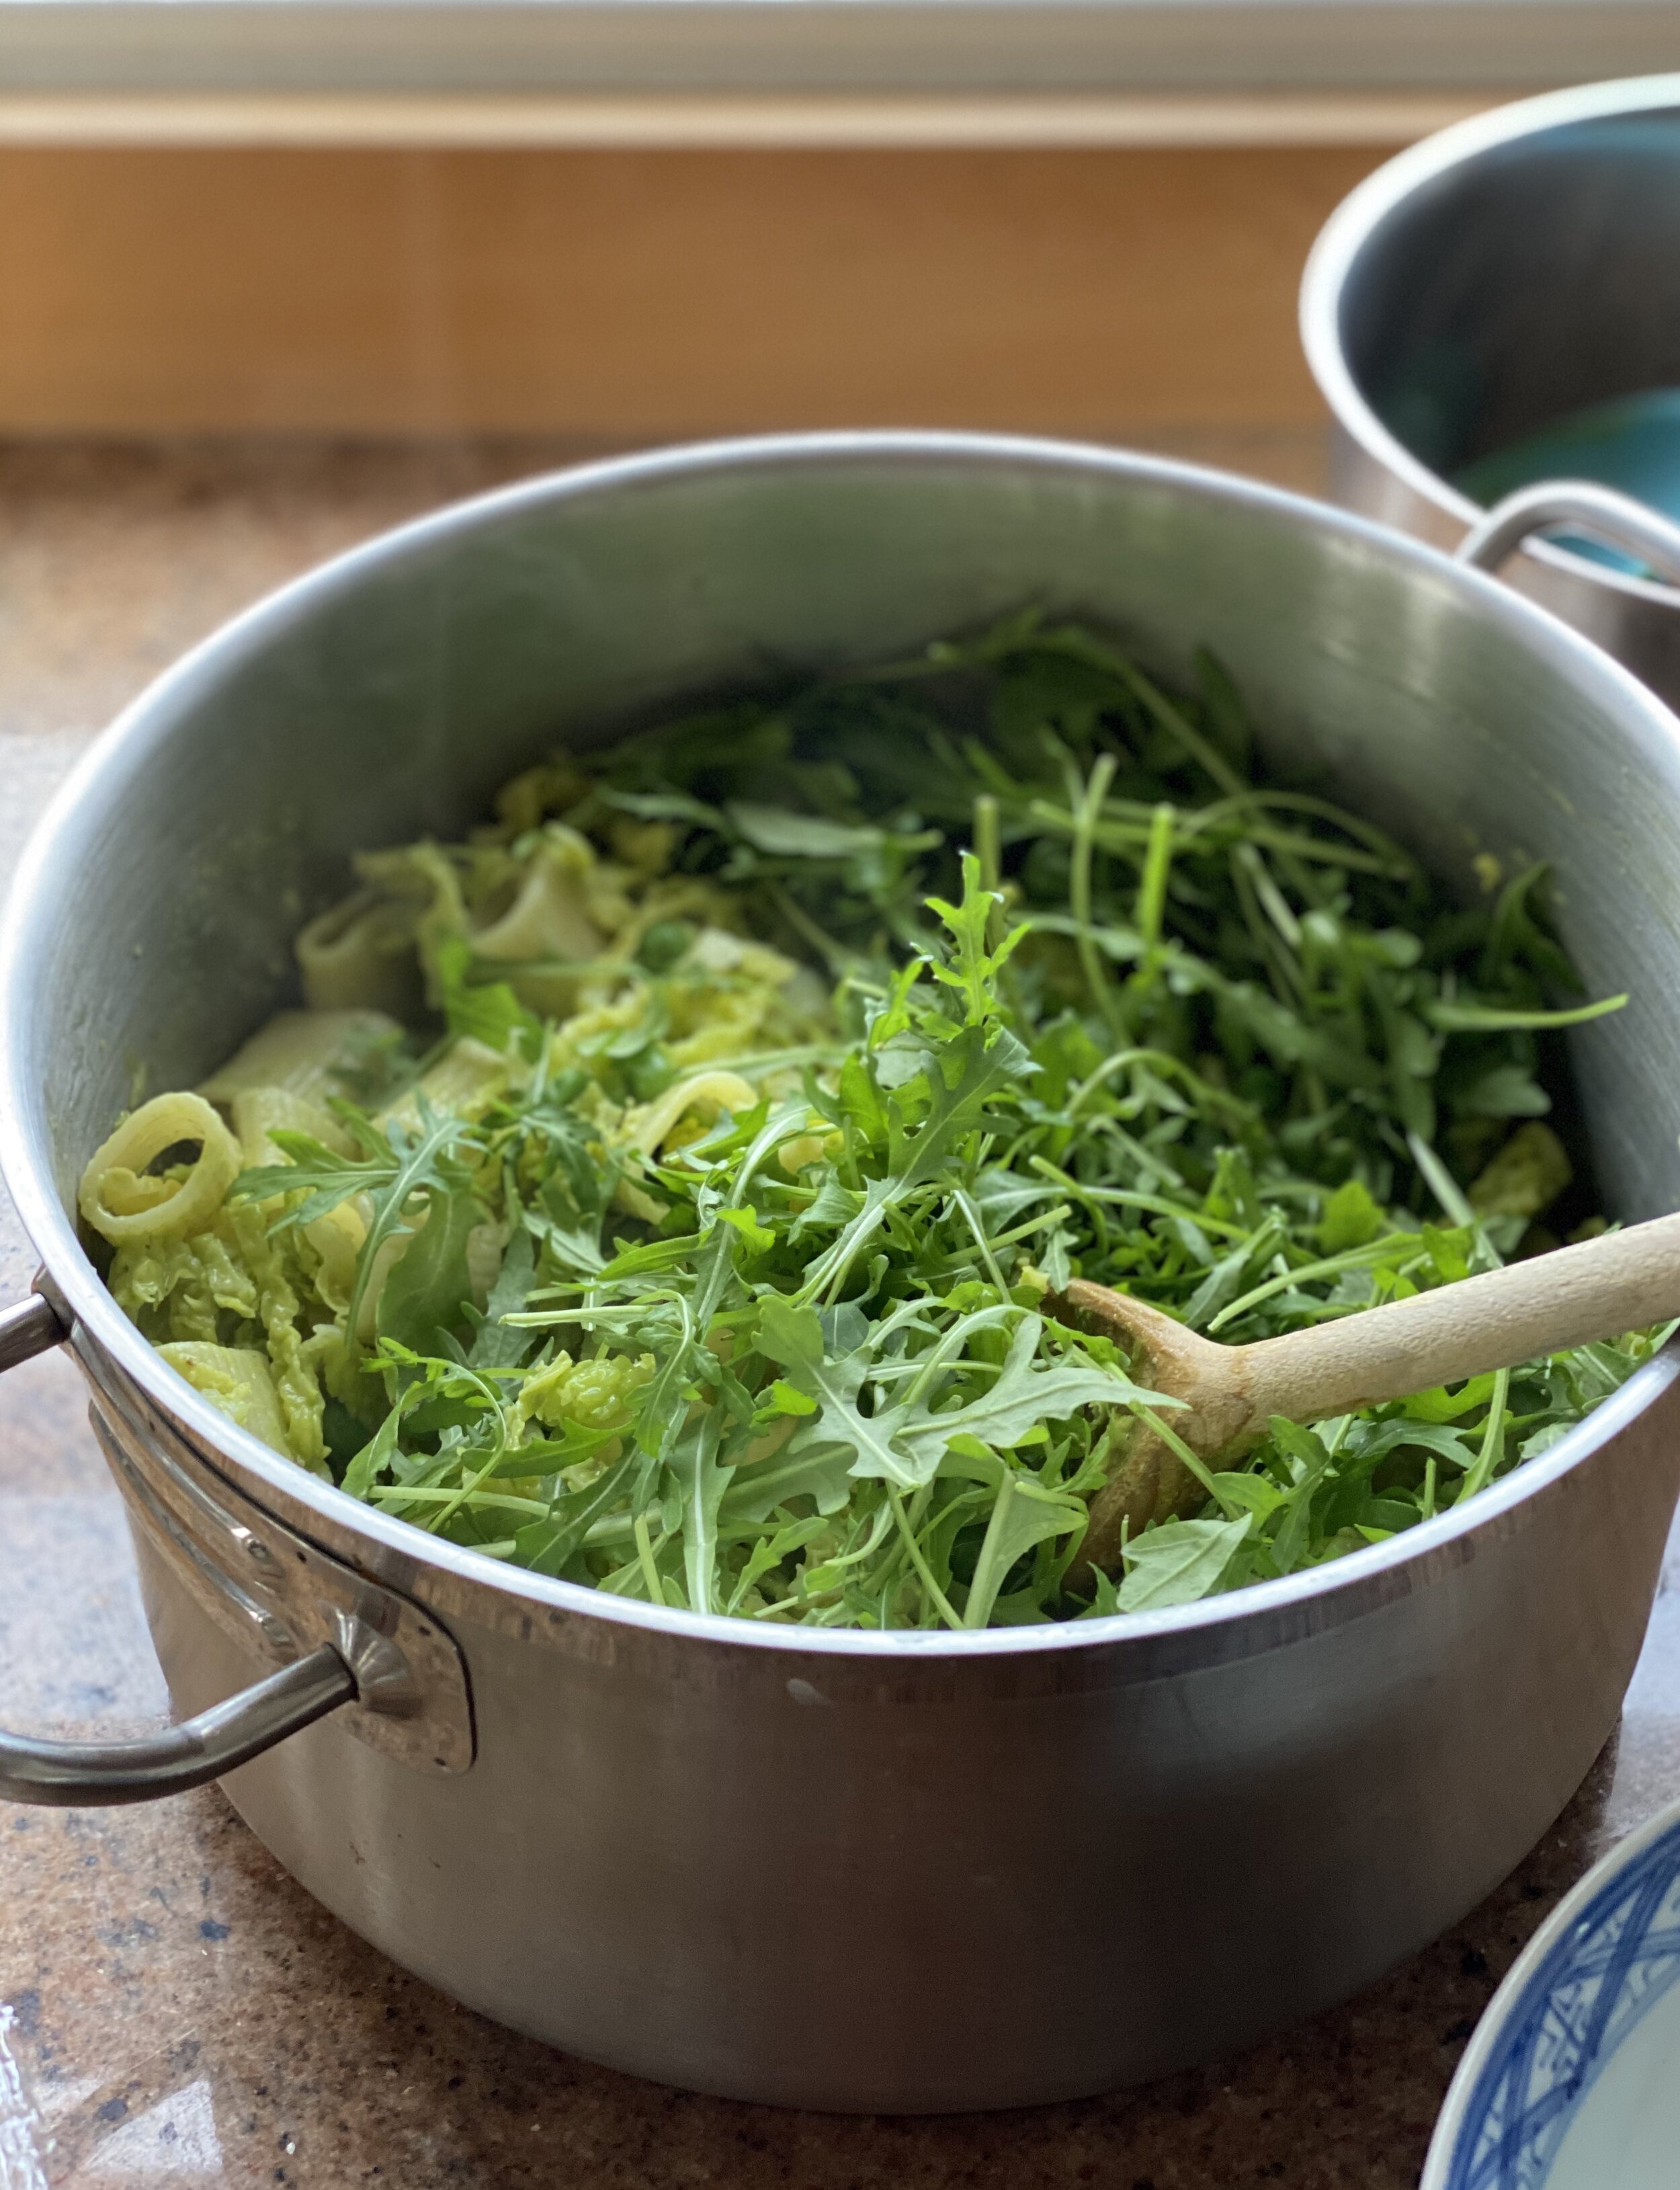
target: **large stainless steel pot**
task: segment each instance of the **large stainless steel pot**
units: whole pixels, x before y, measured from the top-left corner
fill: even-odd
[[[458,824],[530,755],[758,669],[878,657],[1033,599],[1102,620],[1169,674],[1208,642],[1247,691],[1271,754],[1382,818],[1459,882],[1474,853],[1553,860],[1566,939],[1594,988],[1629,987],[1635,1006],[1583,1031],[1576,1054],[1609,1202],[1630,1218],[1680,1203],[1675,1089],[1680,1086],[1680,732],[1617,666],[1495,582],[1359,520],[1234,479],[1092,450],[943,435],[771,440],[676,452],[565,474],[445,512],[342,559],[244,616],[146,693],[78,770],[28,854],[3,939],[3,1156],[47,1287],[0,1332],[0,1357],[68,1334],[130,1513],[152,1628],[178,1710],[212,1716],[135,1754],[0,1750],[9,1790],[37,1799],[133,1796],[220,1770],[314,1718],[226,1779],[240,1814],[313,1893],[392,1956],[475,2007],[573,2051],[680,2085],[821,2108],[934,2110],[1048,2101],[1213,2057],[1348,1994],[1457,1919],[1520,1858],[1570,1796],[1610,1730],[1640,1644],[1680,1473],[1676,1360],[1659,1359],[1563,1444],[1458,1513],[1324,1569],[1176,1613],[979,1635],[782,1633],[610,1599],[423,1538],[279,1460],[181,1384],[116,1309],[78,1244],[70,1211],[79,1166],[134,1086],[190,1083],[285,995],[291,931],[341,880],[350,848]]]
[[[1451,545],[1482,512],[1448,480],[1462,466],[1593,402],[1680,383],[1680,74],[1587,86],[1512,104],[1440,133],[1386,163],[1345,199],[1317,239],[1302,283],[1301,330],[1309,363],[1336,419],[1332,478],[1337,500],[1429,540]],[[1680,534],[1669,524],[1645,536],[1567,501],[1530,508],[1529,531],[1566,524],[1625,546],[1677,584],[1627,576],[1534,538],[1512,570],[1512,582],[1619,656],[1672,703],[1680,703]]]

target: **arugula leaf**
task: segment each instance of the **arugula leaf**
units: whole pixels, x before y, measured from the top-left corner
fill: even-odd
[[[281,1231],[303,1228],[359,1192],[369,1194],[375,1212],[358,1254],[356,1274],[343,1321],[352,1336],[357,1330],[363,1301],[382,1247],[403,1228],[410,1205],[417,1196],[427,1201],[427,1217],[438,1204],[469,1204],[472,1189],[469,1175],[451,1156],[477,1145],[471,1126],[455,1115],[433,1111],[423,1092],[416,1093],[418,1123],[412,1133],[394,1119],[383,1132],[348,1104],[337,1106],[371,1154],[359,1159],[343,1157],[308,1135],[281,1129],[270,1136],[292,1160],[285,1166],[246,1169],[229,1189],[229,1200],[263,1200],[302,1191],[303,1199],[289,1204],[272,1228]],[[413,1298],[423,1281],[435,1292],[446,1285],[472,1223],[458,1208],[434,1239],[405,1291]]]
[[[883,840],[883,831],[874,826],[849,825],[819,817],[737,800],[726,808],[728,819],[740,834],[758,850],[775,856],[806,858],[821,860],[845,859],[878,849]]]
[[[472,1367],[490,1369],[516,1367],[530,1350],[531,1335],[529,1330],[503,1322],[503,1319],[523,1309],[534,1281],[535,1268],[535,1238],[524,1222],[518,1221],[508,1242],[498,1274],[489,1293],[483,1320],[478,1325],[467,1357]],[[524,1214],[515,1203],[515,1214],[521,1219]]]
[[[471,982],[469,977],[475,962],[471,945],[463,937],[445,935],[436,945],[433,960],[441,990],[446,1023],[451,1035],[476,1039],[492,1050],[505,1053],[517,1041],[528,1055],[535,1055],[542,1036],[542,1022],[521,1002],[514,988],[508,982]]]
[[[1127,1573],[1117,1591],[1116,1608],[1123,1613],[1160,1610],[1198,1601],[1219,1591],[1254,1523],[1249,1514],[1230,1520],[1196,1519],[1175,1521],[1148,1531],[1125,1546]]]
[[[441,1283],[452,1274],[458,1240],[462,1257],[468,1224],[461,1225],[462,1206],[472,1192],[470,1182],[460,1166],[450,1163],[449,1155],[472,1138],[461,1119],[433,1111],[423,1093],[416,1098],[419,1123],[411,1137],[399,1123],[393,1122],[385,1137],[393,1159],[387,1183],[369,1188],[375,1212],[359,1253],[355,1279],[345,1313],[345,1329],[354,1335],[358,1328],[360,1308],[382,1247],[399,1230],[411,1198],[424,1194],[431,1212],[440,1201],[455,1210],[443,1234],[421,1267],[423,1274]]]
[[[721,1505],[735,1471],[732,1466],[719,1466],[716,1456],[722,1425],[716,1408],[705,1410],[670,1456],[668,1466],[679,1487],[682,1501],[681,1519],[688,1605],[698,1613],[716,1610],[714,1593],[716,1529]]]
[[[353,915],[420,973],[447,1029],[405,1098],[374,1118],[345,1103],[369,1030],[303,1086],[221,1077],[243,1143],[265,1135],[286,1160],[244,1172],[206,1228],[116,1251],[111,1286],[148,1336],[261,1352],[291,1449],[336,1458],[352,1495],[480,1553],[651,1602],[788,1625],[976,1626],[1078,1616],[1062,1586],[1132,1414],[1174,1438],[1171,1399],[1138,1387],[1119,1348],[1063,1328],[1049,1312],[1076,1277],[1117,1286],[1217,1336],[1259,1341],[1468,1275],[1590,1217],[1590,1183],[1545,1115],[1569,1120],[1552,1035],[1621,1007],[1583,992],[1550,928],[1537,869],[1479,905],[1437,904],[1409,858],[1360,817],[1259,777],[1238,695],[1204,656],[1191,693],[1168,692],[1097,634],[1024,610],[978,636],[670,722],[517,779],[486,830],[366,857]],[[1242,1464],[1195,1467],[1178,1516],[1139,1531],[1090,1601],[1102,1613],[1167,1606],[1340,1557],[1425,1520],[1558,1440],[1662,1341],[1649,1331],[1311,1427],[1278,1420]],[[470,939],[529,890],[535,859],[561,877],[521,960],[476,958]],[[103,1208],[166,1208],[191,1146],[111,1179]],[[667,1117],[659,1099],[715,1075],[716,1096]],[[326,1103],[348,1140],[324,1141],[314,1104]]]
[[[1042,1542],[1084,1530],[1088,1512],[1080,1500],[1061,1497],[1012,1472],[1004,1474],[989,1519],[963,1614],[964,1625],[973,1629],[989,1623],[1005,1578],[1026,1552]]]
[[[1362,1179],[1348,1179],[1328,1198],[1318,1228],[1318,1243],[1326,1257],[1332,1257],[1349,1250],[1364,1247],[1385,1229],[1385,1215]]]
[[[557,1574],[581,1546],[591,1525],[614,1506],[636,1470],[636,1455],[627,1455],[590,1484],[555,1500],[546,1519],[527,1524],[517,1533],[516,1544],[520,1563],[540,1573]]]
[[[1010,1340],[1008,1355],[990,1388],[974,1399],[938,1414],[925,1414],[897,1433],[921,1481],[930,1478],[953,1434],[997,1448],[1010,1448],[1044,1421],[1065,1418],[1084,1408],[1118,1408],[1135,1402],[1172,1408],[1183,1403],[1140,1387],[1116,1369],[1097,1364],[1072,1349],[1049,1362],[1038,1358],[1043,1322],[1036,1315],[1022,1314]]]
[[[371,1439],[354,1455],[347,1467],[342,1486],[351,1495],[366,1500],[374,1484],[390,1468],[397,1450],[404,1407],[400,1401],[390,1407]]]
[[[724,1494],[721,1514],[726,1520],[760,1522],[800,1498],[811,1497],[820,1516],[838,1513],[846,1505],[854,1488],[851,1471],[852,1449],[845,1444],[817,1441],[783,1447],[780,1455],[738,1471]]]
[[[411,1242],[387,1273],[379,1295],[376,1320],[379,1334],[421,1352],[435,1345],[438,1333],[452,1329],[460,1319],[471,1287],[467,1259],[467,1236],[480,1219],[481,1211],[470,1191],[428,1187],[421,1189],[427,1206],[425,1218],[411,1236]]]
[[[269,1227],[275,1233],[306,1227],[356,1194],[387,1186],[399,1170],[399,1159],[382,1143],[380,1155],[354,1159],[329,1148],[305,1132],[280,1127],[271,1129],[268,1138],[290,1159],[284,1166],[249,1167],[241,1172],[227,1192],[229,1202],[265,1201],[301,1191],[303,1200],[288,1204]]]

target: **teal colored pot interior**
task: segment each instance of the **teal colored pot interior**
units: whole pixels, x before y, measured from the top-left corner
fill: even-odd
[[[1680,519],[1680,389],[1661,387],[1595,404],[1570,413],[1530,436],[1480,457],[1453,474],[1452,483],[1472,499],[1488,508],[1518,488],[1551,479],[1587,479],[1619,490],[1668,516]],[[1563,535],[1557,543],[1599,565],[1641,576],[1649,574],[1638,560],[1578,536]]]

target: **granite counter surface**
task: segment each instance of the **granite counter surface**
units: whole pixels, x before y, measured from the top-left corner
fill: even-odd
[[[1417,2181],[1437,2106],[1491,1989],[1555,1900],[1608,1846],[1680,1790],[1680,1551],[1676,1550],[1621,1728],[1563,1818],[1522,1868],[1451,1935],[1344,2006],[1246,2056],[1142,2090],[1032,2112],[922,2120],[811,2117],[694,2097],[573,2061],[489,2024],[395,1968],[308,1899],[210,1789],[148,1808],[78,1812],[0,1808],[0,2190],[343,2189],[376,2182],[410,2190],[800,2186],[813,2190],[1222,2190],[1273,2182],[1302,2190],[1406,2190]],[[0,450],[0,873],[8,874],[27,826],[93,730],[173,654],[269,585],[390,521],[552,458],[535,447],[380,451],[303,447]],[[86,1425],[77,1375],[54,1354],[0,1382],[0,1722],[42,1732],[138,1729],[163,1719],[166,1699],[138,1601],[120,1509]],[[1186,452],[1312,485],[1319,460],[1310,438],[1203,434]],[[26,1288],[33,1262],[8,1210],[0,1221],[0,1304]]]

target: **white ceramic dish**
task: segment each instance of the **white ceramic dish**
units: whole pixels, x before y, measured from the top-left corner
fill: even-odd
[[[1666,1808],[1597,1865],[1559,1905],[1509,1972],[1485,2014],[1448,2093],[1431,2145],[1419,2190],[1672,2190],[1680,2179],[1680,1802]]]

